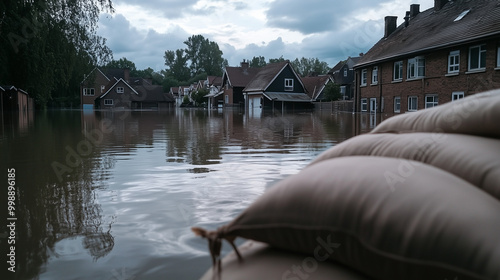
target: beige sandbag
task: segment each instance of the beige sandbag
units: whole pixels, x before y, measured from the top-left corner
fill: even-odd
[[[417,161],[429,164],[458,176],[500,200],[500,140],[475,136],[455,134],[433,133],[412,133],[408,134],[364,134],[345,141],[320,154],[310,165],[314,164],[327,159],[350,156],[374,156],[399,158]],[[403,180],[412,167],[409,163],[401,162],[401,169],[395,173],[393,183],[396,184]]]
[[[500,279],[500,218],[500,204],[497,200],[458,177],[429,165],[408,161],[414,167],[400,184],[390,186],[391,175],[399,171],[401,159],[378,157],[362,157],[355,156],[325,160],[314,164],[278,183],[267,191],[230,223],[215,231],[193,228],[196,233],[208,239],[215,264],[219,263],[221,240],[225,239],[232,242],[237,236],[266,243],[281,249],[302,253],[314,259],[335,261],[376,279]]]
[[[473,95],[463,99],[420,111],[396,116],[390,118],[384,121],[373,130],[372,133],[399,133],[418,132],[451,133],[466,134],[500,138],[500,89]]]
[[[248,241],[238,247],[245,262],[240,263],[234,252],[228,254],[222,261],[222,272],[219,279],[223,280],[274,279],[286,279],[290,280],[301,279],[329,280],[333,279],[352,280],[366,280],[371,279],[342,265],[327,261],[322,261],[303,255],[273,248],[264,243],[253,241]],[[209,269],[202,277],[201,280],[211,280],[215,279],[213,270]]]

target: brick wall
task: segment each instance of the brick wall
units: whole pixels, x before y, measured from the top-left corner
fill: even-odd
[[[407,80],[408,60],[416,55],[403,57],[375,65],[366,67],[367,71],[367,86],[360,86],[361,70],[366,68],[358,68],[356,86],[358,95],[356,100],[360,103],[361,99],[368,98],[368,111],[370,111],[370,98],[377,98],[377,111],[380,112],[382,96],[384,102],[383,107],[385,112],[393,112],[394,97],[401,97],[401,113],[408,112],[408,96],[414,96],[418,97],[418,110],[425,109],[425,96],[433,94],[438,96],[438,104],[446,103],[451,101],[453,92],[463,92],[465,96],[493,89],[500,88],[500,70],[497,66],[497,55],[500,39],[496,38],[490,40],[458,46],[421,54],[425,59],[425,77],[412,80]],[[482,71],[469,71],[469,47],[486,44],[486,69]],[[448,56],[451,51],[460,51],[459,73],[448,74]],[[393,67],[395,61],[403,61],[403,81],[393,81]],[[378,66],[378,84],[372,84],[372,74],[373,66]],[[360,104],[356,107],[361,111]]]

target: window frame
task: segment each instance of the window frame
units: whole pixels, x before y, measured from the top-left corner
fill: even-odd
[[[348,69],[346,68],[344,68],[344,77],[347,77],[348,75]]]
[[[116,93],[124,93],[124,87],[116,87]]]
[[[285,78],[284,81],[284,90],[287,91],[293,91],[294,89],[294,79],[289,78]]]
[[[421,56],[419,56],[412,58],[408,59],[407,68],[407,79],[410,80],[416,79],[420,79],[425,77],[425,57]]]
[[[372,69],[372,84],[374,85],[378,84],[378,66],[374,66]]]
[[[500,68],[500,46],[498,46],[497,49],[497,60],[496,67],[499,68]]]
[[[368,102],[367,98],[361,98],[361,112],[367,112],[368,110],[367,111],[368,107]]]
[[[362,69],[361,72],[360,86],[366,86],[367,84],[367,69],[365,68],[366,69]]]
[[[83,91],[83,96],[95,96],[95,89],[93,88],[84,88]],[[92,93],[87,93],[90,92]]]
[[[413,112],[418,111],[418,96],[408,96],[408,101],[407,108],[409,112]],[[413,104],[416,105],[414,109],[409,107],[411,106],[411,104],[412,106]],[[410,100],[414,100],[412,99],[416,100],[414,102],[410,102]]]
[[[106,106],[110,106],[114,105],[114,100],[112,99],[104,99],[104,105]]]
[[[395,113],[400,113],[401,111],[401,98],[400,96],[396,96],[395,98],[394,96],[393,104],[393,108]],[[397,100],[398,102],[395,101]]]
[[[425,109],[430,108],[437,106],[438,106],[438,95],[436,94],[429,94],[425,95]],[[428,98],[432,98],[433,99],[432,101],[428,101]]]
[[[395,61],[393,65],[393,81],[402,81],[403,79],[403,61]],[[398,70],[395,68],[398,67]]]
[[[452,96],[451,100],[452,102],[455,101],[465,98],[465,92],[452,92]],[[462,97],[457,98],[455,97],[460,96]]]
[[[448,56],[448,73],[451,74],[459,73],[460,69],[460,51],[458,50],[454,50],[456,51],[450,51],[449,55]],[[453,58],[453,63],[452,61]]]
[[[472,72],[475,71],[482,71],[486,69],[486,54],[487,50],[486,48],[486,44],[480,44],[482,45],[477,45],[469,47],[468,70]],[[472,67],[472,58],[473,60],[472,53],[473,49],[478,49],[477,66],[479,67],[473,68]],[[484,65],[481,64],[484,63]]]

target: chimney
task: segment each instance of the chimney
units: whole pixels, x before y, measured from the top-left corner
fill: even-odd
[[[405,27],[408,27],[410,18],[410,11],[407,11],[405,17],[404,16],[405,23]]]
[[[448,1],[449,0],[434,0],[434,10],[437,11],[441,10],[443,7]]]
[[[241,68],[246,69],[249,67],[249,62],[248,62],[244,59],[243,58],[243,62],[240,63],[241,67]]]
[[[390,35],[396,30],[397,26],[397,16],[386,16],[385,19],[385,29],[384,38],[386,38]]]
[[[418,4],[413,4],[411,5],[410,6],[410,19],[412,19],[420,13],[420,5]]]

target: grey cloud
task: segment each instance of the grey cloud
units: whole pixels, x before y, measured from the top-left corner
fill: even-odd
[[[270,8],[267,11],[266,16],[268,21],[267,24],[272,27],[282,28],[300,32],[304,34],[310,34],[328,31],[334,28],[339,29],[348,21],[353,14],[360,13],[368,7],[374,7],[389,0],[360,0],[338,1],[317,0],[301,1],[277,0],[270,4]]]
[[[164,15],[166,17],[171,19],[175,18],[179,18],[183,16],[185,12],[191,9],[199,0],[149,0],[145,1],[141,0],[123,0],[120,2],[132,5],[136,5],[148,10],[161,11]]]

